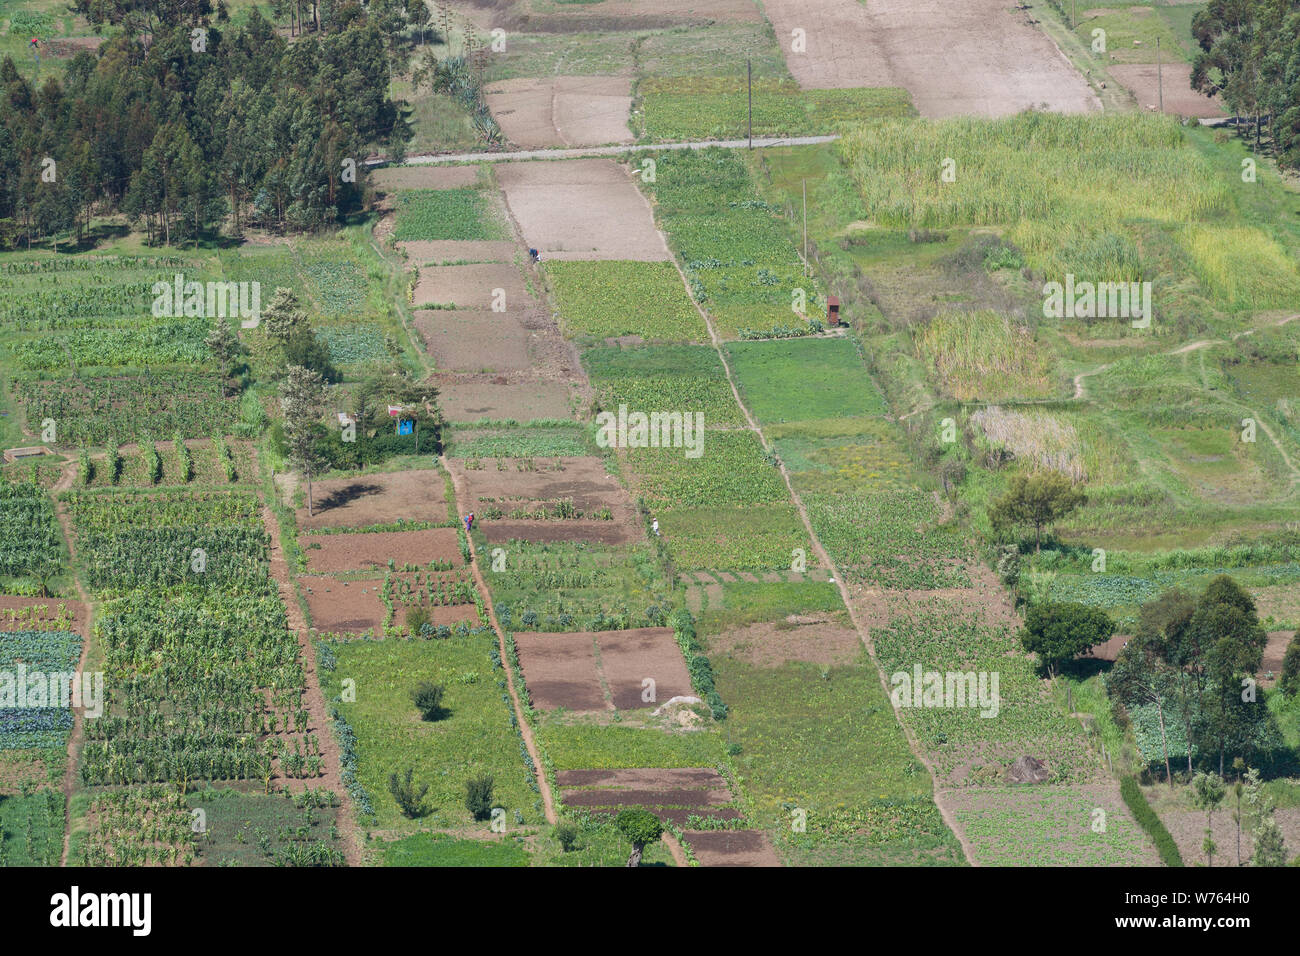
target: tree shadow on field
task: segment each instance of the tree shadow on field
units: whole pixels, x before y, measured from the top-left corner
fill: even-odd
[[[378,494],[383,491],[382,486],[372,483],[357,482],[332,492],[322,499],[316,502],[317,510],[326,511],[343,507],[350,503],[363,497]]]

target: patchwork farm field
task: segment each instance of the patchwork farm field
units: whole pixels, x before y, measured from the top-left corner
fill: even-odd
[[[998,915],[1040,900],[1001,885],[1041,867],[1294,866],[1300,809],[1300,222],[1288,7],[1263,1],[1000,5],[988,0],[531,0],[215,8],[0,0],[0,165],[0,345],[0,867],[981,867]]]

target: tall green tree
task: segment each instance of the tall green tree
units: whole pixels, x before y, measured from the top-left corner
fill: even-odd
[[[1230,749],[1239,754],[1256,738],[1259,723],[1267,719],[1267,711],[1252,693],[1254,676],[1260,667],[1267,636],[1258,618],[1253,598],[1228,575],[1220,575],[1211,581],[1198,603],[1189,628],[1199,646],[1203,648],[1206,671],[1213,693],[1212,703],[1203,714],[1209,736],[1219,753],[1219,774],[1223,775],[1226,755]]]
[[[989,520],[996,531],[1019,527],[1031,527],[1034,532],[1035,549],[1040,551],[1042,531],[1087,502],[1086,495],[1074,487],[1068,478],[1054,470],[1012,476],[1004,495],[992,504],[988,512]]]
[[[313,514],[312,478],[325,464],[320,448],[325,433],[321,421],[326,409],[326,389],[324,381],[318,372],[291,364],[281,385],[280,396],[284,431],[289,460],[305,477],[307,484],[307,498],[309,515]]]
[[[1104,611],[1078,603],[1066,602],[1044,602],[1029,606],[1020,639],[1026,650],[1036,654],[1053,677],[1061,665],[1090,648],[1107,641],[1114,632],[1114,625]]]
[[[1161,647],[1154,637],[1138,634],[1119,654],[1109,674],[1108,689],[1128,706],[1147,704],[1156,708],[1168,786],[1173,789],[1173,781],[1166,726],[1165,710],[1173,694],[1176,683],[1175,669],[1164,658]]]
[[[221,398],[226,397],[226,389],[235,363],[246,351],[232,327],[227,321],[218,318],[204,341],[217,364],[221,374]]]
[[[1189,778],[1193,771],[1192,754],[1194,743],[1194,725],[1199,715],[1204,694],[1204,667],[1202,661],[1202,651],[1190,626],[1196,610],[1196,597],[1181,588],[1172,588],[1140,607],[1135,637],[1157,653],[1160,661],[1168,667],[1173,679],[1171,688],[1187,744],[1187,771]]]

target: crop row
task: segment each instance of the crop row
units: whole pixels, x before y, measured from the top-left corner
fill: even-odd
[[[29,482],[15,483],[0,480],[0,575],[11,576],[32,575],[47,579],[62,567],[62,540],[55,520],[53,503],[39,486]]]
[[[69,445],[102,445],[113,439],[122,441],[175,434],[188,438],[230,433],[237,417],[237,402],[221,398],[222,383],[216,374],[189,372],[142,372],[138,375],[79,377],[50,380],[13,379],[14,390],[24,409],[29,428],[39,433],[46,419],[54,423],[58,443]]]
[[[27,340],[14,346],[13,353],[20,368],[35,371],[60,369],[71,366],[121,367],[172,364],[202,365],[210,359],[210,353],[205,343],[210,326],[204,319],[186,319],[152,324],[142,323],[137,328],[84,329]]]

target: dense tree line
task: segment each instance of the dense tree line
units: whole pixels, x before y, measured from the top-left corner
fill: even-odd
[[[409,140],[407,124],[387,94],[392,66],[404,56],[394,38],[408,22],[407,8],[390,2],[310,5],[313,31],[287,40],[255,8],[240,27],[231,27],[220,8],[214,18],[208,0],[78,0],[78,6],[95,24],[112,24],[111,36],[95,54],[81,52],[68,63],[63,75],[35,86],[23,78],[10,58],[0,64],[0,243],[8,245],[72,231],[80,238],[94,213],[122,212],[147,230],[152,240],[172,245],[226,225],[236,234],[247,224],[285,230],[309,230],[339,219],[364,202],[365,157],[375,148]]]
[[[1193,34],[1201,49],[1193,65],[1192,86],[1201,93],[1220,94],[1231,111],[1255,119],[1257,140],[1266,118],[1272,130],[1281,161],[1290,166],[1300,166],[1300,0],[1210,0],[1205,9],[1197,13],[1192,22]]]

